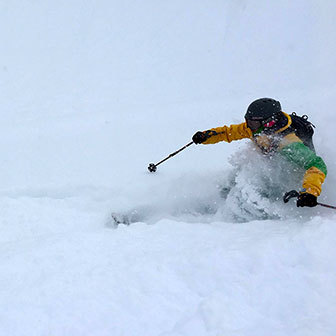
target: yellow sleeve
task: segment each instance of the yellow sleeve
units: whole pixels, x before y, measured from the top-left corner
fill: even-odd
[[[244,139],[247,138],[252,138],[252,131],[247,126],[246,122],[240,124],[220,127],[210,129],[209,131],[205,131],[207,132],[211,135],[209,139],[202,144],[214,144],[223,141],[230,143],[231,141]]]
[[[315,167],[311,167],[311,168],[307,170],[304,176],[303,183],[303,187],[306,191],[306,192],[314,195],[318,197],[321,194],[322,186],[326,176],[325,175],[322,171]]]

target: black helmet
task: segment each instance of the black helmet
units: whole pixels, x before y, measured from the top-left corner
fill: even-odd
[[[286,117],[283,115],[281,105],[279,101],[269,98],[262,98],[252,102],[249,106],[245,115],[245,117],[248,127],[254,132],[262,128],[267,127],[269,131],[275,131],[282,127],[277,127],[282,120]]]

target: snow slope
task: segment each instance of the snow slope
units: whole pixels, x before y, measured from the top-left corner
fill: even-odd
[[[247,142],[191,147],[162,165],[154,175],[146,171],[149,162],[156,162],[188,142],[195,131],[242,121],[247,105],[254,99],[267,95],[281,100],[285,112],[307,113],[316,126],[315,144],[318,152],[326,161],[329,173],[320,200],[335,205],[334,123],[336,14],[335,1],[198,1],[79,1],[5,0],[0,3],[0,40],[3,50],[0,54],[0,126],[1,130],[0,201],[0,335],[249,335],[333,335],[335,331],[336,282],[335,255],[336,214],[326,208],[297,209],[293,203],[287,205],[261,197],[263,193],[297,187],[297,175],[289,179],[286,168],[275,174],[273,165],[260,159]],[[111,212],[136,214],[139,218],[131,226],[112,227],[110,217]],[[235,186],[225,200],[220,194],[234,179]]]

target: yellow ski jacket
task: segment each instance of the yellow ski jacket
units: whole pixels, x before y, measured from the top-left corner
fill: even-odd
[[[303,144],[302,140],[296,136],[294,132],[284,135],[280,134],[291,125],[292,121],[290,116],[284,113],[288,119],[288,124],[273,135],[254,135],[246,122],[240,124],[213,128],[207,131],[209,138],[202,144],[214,144],[223,141],[230,143],[232,141],[244,139],[248,138],[254,141],[257,146],[266,154],[276,151],[285,157],[290,161],[306,170],[303,180],[302,186],[305,191],[318,197],[321,193],[323,183],[327,174],[327,168],[322,158],[316,155],[315,152]]]

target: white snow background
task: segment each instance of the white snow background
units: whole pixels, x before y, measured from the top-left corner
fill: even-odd
[[[277,169],[278,163],[264,162],[248,141],[208,146],[192,146],[160,166],[154,175],[147,172],[148,163],[158,161],[189,142],[196,131],[242,121],[247,107],[252,100],[266,96],[279,99],[285,111],[308,115],[316,126],[315,147],[328,165],[328,175],[319,201],[336,205],[335,181],[336,3],[332,0],[258,0],[182,0],[158,1],[114,0],[1,0],[0,5],[0,154],[0,335],[101,336],[106,335],[187,336],[336,335],[336,212],[327,208],[296,209],[294,201],[285,206],[280,200],[260,196],[264,192],[298,188],[298,184],[285,169]],[[110,220],[111,212],[127,213],[136,211],[139,218],[134,224],[113,227]],[[225,199],[219,193],[232,179],[236,182]]]

